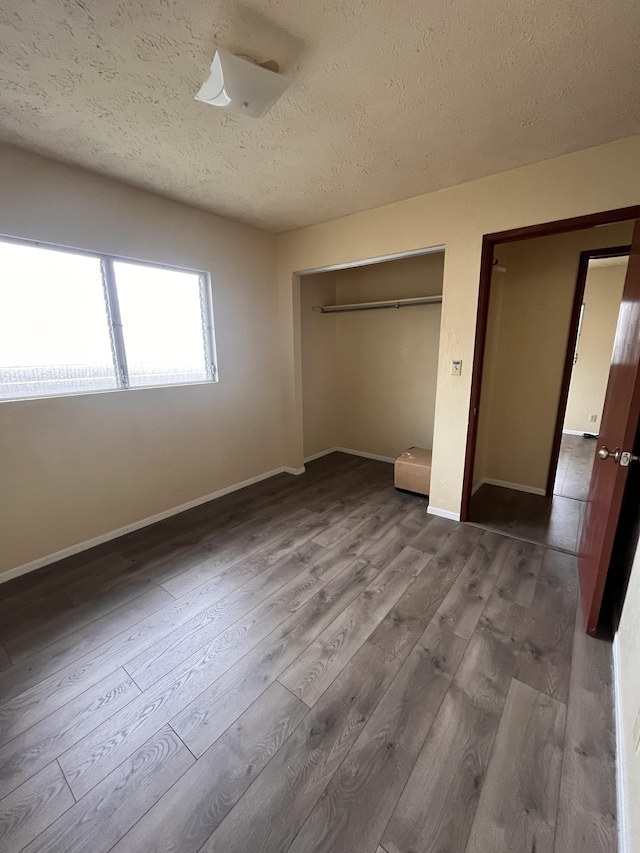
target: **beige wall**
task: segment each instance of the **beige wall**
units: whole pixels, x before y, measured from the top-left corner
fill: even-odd
[[[302,372],[304,427],[304,454],[306,458],[338,445],[336,416],[338,379],[336,373],[337,358],[336,345],[336,316],[328,314],[324,315],[311,309],[315,306],[336,304],[336,273],[305,276],[301,294]]]
[[[278,244],[282,379],[284,424],[283,447],[287,466],[298,467],[303,457],[302,398],[299,325],[294,320],[299,312],[299,281],[293,277],[294,272],[439,245],[446,245],[442,315],[434,439],[434,460],[431,502],[434,508],[459,513],[468,419],[469,396],[482,237],[486,233],[636,204],[640,198],[640,137],[633,137],[362,213],[281,235]],[[450,376],[451,359],[463,359],[462,377]]]
[[[3,145],[0,149],[0,233],[211,271],[220,380],[218,384],[98,394],[63,398],[0,403],[0,573],[159,513],[282,465],[281,416],[275,250],[273,236]]]
[[[612,225],[560,235],[517,242],[496,247],[496,255],[507,272],[494,274],[494,279],[500,278],[500,286],[491,299],[493,327],[490,331],[489,358],[485,369],[479,419],[482,445],[473,481],[483,479],[512,484],[544,493],[548,475],[580,255],[582,250],[629,243],[631,238],[632,222]]]
[[[438,253],[319,275],[303,277],[301,286],[302,370],[305,457],[336,446],[392,458],[410,445],[432,447],[441,310],[438,305],[326,315],[311,311],[313,305],[370,301],[438,294],[442,292],[444,254]]]
[[[625,280],[627,260],[623,264],[601,267],[590,267],[587,275],[583,302],[584,311],[577,351],[578,358],[573,368],[564,423],[564,430],[598,433],[600,426],[611,361],[617,323]],[[591,414],[598,416],[595,422],[590,421]]]
[[[339,376],[339,446],[393,458],[411,445],[432,448],[435,404],[441,306],[436,304],[406,308],[343,314],[336,317]],[[442,290],[444,255],[439,253],[341,271],[337,279],[337,302],[344,303],[441,294]]]
[[[618,756],[619,761],[623,760],[622,770],[624,802],[626,815],[627,845],[625,853],[640,853],[640,754],[640,748],[636,747],[640,732],[640,647],[640,543],[637,548],[615,643],[617,674],[618,721],[621,725],[618,734],[618,743],[622,745],[623,754]]]
[[[487,328],[482,380],[482,415],[478,420],[478,427],[473,482],[474,491],[481,486],[487,475],[487,458],[491,444],[492,403],[496,397],[495,379],[497,372],[500,338],[499,332],[502,310],[505,277],[506,273],[495,269],[492,274],[491,291],[487,322]],[[498,256],[501,267],[506,268],[509,246],[502,246]]]

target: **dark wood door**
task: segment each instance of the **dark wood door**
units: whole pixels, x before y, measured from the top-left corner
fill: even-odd
[[[633,452],[640,411],[640,219],[635,225],[617,330],[598,443],[598,452],[595,459],[579,552],[579,570],[586,629],[592,635],[596,630],[629,468],[625,466],[620,454]],[[604,454],[605,449],[611,453],[602,459],[598,453]]]

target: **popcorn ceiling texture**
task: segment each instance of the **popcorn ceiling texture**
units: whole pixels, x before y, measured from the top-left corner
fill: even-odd
[[[572,0],[432,0],[347,0],[235,2],[228,0],[3,0],[0,9],[0,139],[279,233],[638,133],[640,129],[639,61],[640,17],[636,3],[620,0],[577,3]],[[194,100],[217,46],[261,60],[275,59],[295,82],[274,109],[262,120],[231,116]]]

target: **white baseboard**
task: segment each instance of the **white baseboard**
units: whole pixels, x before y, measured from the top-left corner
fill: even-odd
[[[304,463],[310,462],[335,452],[339,448],[333,447],[324,450],[311,455],[304,458]]]
[[[484,484],[492,485],[541,496],[545,496],[546,492],[542,489],[521,484],[504,481],[492,478],[483,478],[478,485],[477,488]]]
[[[588,432],[588,430],[583,430],[581,431],[577,430],[573,430],[563,429],[562,432],[563,434],[581,436],[585,433],[583,432]]]
[[[625,777],[625,757],[624,736],[622,720],[622,710],[619,663],[618,633],[615,634],[613,643],[614,699],[616,742],[616,779],[617,801],[617,818],[619,853],[628,853],[629,847],[628,842],[627,819],[627,803]]]
[[[479,481],[473,486],[472,491],[472,496],[477,492],[486,481],[483,478]]]
[[[305,469],[304,465],[299,468],[283,467],[282,470],[284,473],[288,473],[296,476],[300,475],[304,473],[306,469]]]
[[[393,464],[395,461],[395,457],[389,457],[356,450],[343,447],[336,447],[336,451],[358,456],[374,460]]]
[[[441,517],[456,521],[460,521],[460,513],[453,512],[428,505],[427,509],[427,513],[432,515]]]
[[[309,462],[327,455],[334,452],[339,452],[371,459],[377,461],[381,461],[389,463],[395,463],[395,458],[370,453],[342,447],[333,447],[307,457],[305,457],[304,462]]]
[[[54,553],[8,570],[0,574],[0,584],[60,560],[109,541],[128,533],[145,527],[233,492],[267,479],[281,473],[300,474],[304,472],[304,467],[299,469],[280,467],[180,505],[77,544]]]

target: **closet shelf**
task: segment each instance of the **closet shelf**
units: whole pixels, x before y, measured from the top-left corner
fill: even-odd
[[[442,295],[429,296],[390,300],[358,303],[337,305],[314,306],[312,310],[321,313],[336,313],[379,309],[392,308],[398,308],[429,304],[437,304],[442,302]]]

